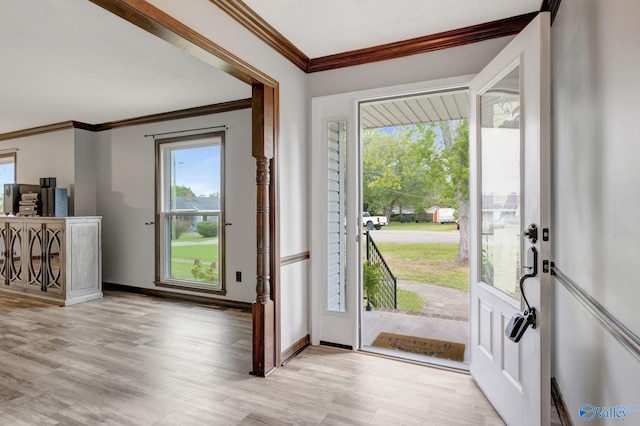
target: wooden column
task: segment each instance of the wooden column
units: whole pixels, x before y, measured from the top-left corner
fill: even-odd
[[[271,279],[270,274],[271,254],[270,207],[271,163],[273,157],[274,135],[274,90],[261,84],[255,84],[253,88],[252,109],[252,155],[256,159],[257,255],[257,270],[256,299],[252,306],[253,326],[253,365],[252,374],[263,377],[276,367],[275,305],[271,297]]]

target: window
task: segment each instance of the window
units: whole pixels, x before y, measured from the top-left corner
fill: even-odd
[[[0,154],[0,184],[2,189],[0,192],[0,202],[1,206],[0,211],[4,212],[4,185],[6,184],[15,183],[16,179],[16,152]]]
[[[156,284],[162,286],[183,287],[224,294],[224,237],[223,216],[224,212],[223,153],[224,132],[216,132],[168,139],[156,140],[157,174],[156,178],[157,196],[157,259]]]

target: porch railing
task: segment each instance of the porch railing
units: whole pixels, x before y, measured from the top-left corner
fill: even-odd
[[[381,279],[381,283],[380,294],[377,295],[377,304],[376,308],[386,308],[397,309],[397,282],[396,278],[391,271],[374,241],[369,231],[365,231],[366,239],[366,259],[369,264],[374,265],[380,265]]]

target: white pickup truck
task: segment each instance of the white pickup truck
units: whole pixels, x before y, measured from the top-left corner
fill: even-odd
[[[377,230],[381,229],[381,227],[388,224],[387,217],[383,216],[372,216],[367,212],[363,212],[363,226],[370,230],[376,229]]]

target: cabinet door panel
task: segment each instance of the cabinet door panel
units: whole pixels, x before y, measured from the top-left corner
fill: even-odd
[[[44,269],[43,266],[44,243],[43,238],[42,225],[37,223],[28,223],[26,226],[26,235],[27,241],[26,254],[28,261],[28,266],[26,272],[26,284],[27,288],[34,291],[38,290],[42,290],[44,281],[43,276]]]

